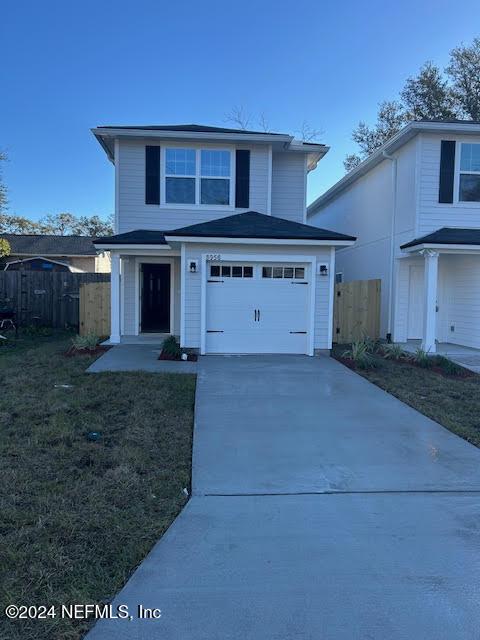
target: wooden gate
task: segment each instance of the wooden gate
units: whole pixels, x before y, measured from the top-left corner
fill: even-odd
[[[79,331],[80,335],[85,335],[91,333],[101,337],[110,336],[110,282],[97,282],[95,283],[85,283],[80,286],[79,320]]]
[[[380,304],[381,282],[380,278],[371,280],[355,281],[340,283],[335,284],[333,341],[342,344],[360,340],[366,337],[376,339],[380,338]]]

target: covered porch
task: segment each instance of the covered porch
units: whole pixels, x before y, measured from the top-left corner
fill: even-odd
[[[461,347],[474,350],[480,349],[480,229],[454,229],[446,228],[402,246],[403,253],[397,261],[395,323],[394,342],[405,344],[407,351],[410,345],[412,350],[418,346],[431,353],[452,353],[454,349],[460,356]]]
[[[110,344],[161,344],[168,335],[180,336],[180,312],[181,282],[180,255],[171,250],[132,252],[111,251],[111,327]]]

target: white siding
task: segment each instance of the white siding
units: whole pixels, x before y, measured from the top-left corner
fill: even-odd
[[[420,171],[420,189],[417,237],[425,235],[445,226],[454,227],[480,227],[480,204],[464,203],[444,204],[438,202],[440,160],[441,140],[453,140],[480,143],[480,136],[459,137],[442,134],[423,134],[419,137],[421,150]],[[457,145],[457,156],[460,152],[459,145]],[[458,200],[456,192],[453,199]]]
[[[302,223],[305,221],[306,204],[306,195],[305,191],[306,181],[306,158],[304,154],[292,153],[272,153],[272,198],[271,209],[272,215],[286,219]]]
[[[438,341],[480,348],[480,257],[472,255],[448,255],[444,254],[439,257],[437,296],[438,308],[436,334]],[[415,264],[424,267],[424,258],[417,256],[402,259],[398,261],[397,297],[396,302],[396,318],[394,336],[394,340],[398,342],[406,342],[408,335],[409,273],[410,266]]]
[[[281,255],[316,255],[318,262],[330,263],[330,247],[324,247],[253,245],[215,245],[191,244],[186,247],[186,261],[196,259],[200,265],[202,253],[235,253],[252,255],[256,254]],[[185,300],[185,347],[200,348],[201,304],[201,279],[206,275],[201,273],[192,274],[187,272],[185,276],[186,295]],[[315,325],[314,349],[328,349],[329,289],[329,278],[317,276],[316,281]]]
[[[337,264],[336,271],[342,272],[344,281],[371,279],[378,278],[382,280],[381,289],[381,334],[384,338],[388,330],[388,306],[390,283],[390,265],[393,194],[392,162],[386,159],[368,173],[359,179],[337,197],[326,204],[323,209],[308,218],[308,223],[320,227],[355,236],[358,241],[352,246],[338,251],[336,259]],[[400,245],[413,238],[416,202],[415,174],[417,147],[413,139],[397,153],[397,175],[395,235],[394,242],[395,256],[400,254]]]
[[[118,201],[119,223],[117,232],[121,233],[136,229],[147,229],[168,230],[227,216],[247,210],[241,209],[210,210],[197,208],[169,208],[165,206],[145,204],[145,145],[159,143],[148,139],[140,141],[119,141],[118,180]],[[267,213],[269,176],[269,145],[255,145],[251,146],[237,145],[238,149],[250,148],[251,152],[250,163],[250,210],[255,210],[261,213]],[[176,143],[169,141],[169,146]]]
[[[440,339],[444,341],[476,348],[480,348],[480,257],[472,255],[441,255],[439,259],[439,266],[444,266],[443,272],[439,277],[443,277],[445,293],[440,308],[440,325],[438,333]]]

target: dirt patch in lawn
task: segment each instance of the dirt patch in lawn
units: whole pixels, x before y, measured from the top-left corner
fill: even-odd
[[[333,349],[332,356],[370,381],[476,446],[480,447],[480,376],[472,372],[456,375],[448,375],[443,371],[438,371],[434,368],[424,368],[405,361],[387,360],[378,355],[373,355],[375,367],[367,369],[356,369],[351,360],[341,358],[346,346],[338,346]]]
[[[17,347],[0,351],[0,511],[2,515],[0,526],[0,611],[8,604],[45,605],[104,603],[113,597],[183,507],[187,499],[182,489],[190,487],[192,434],[195,377],[191,375],[135,373],[105,373],[90,375],[84,372],[95,357],[67,358],[63,356],[71,337],[20,340]],[[83,637],[91,623],[59,619],[10,621],[0,617],[0,637],[12,640],[76,640]]]

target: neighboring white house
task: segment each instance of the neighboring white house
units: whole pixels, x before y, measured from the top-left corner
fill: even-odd
[[[93,132],[115,168],[115,235],[95,241],[96,248],[110,251],[112,260],[111,317],[111,343],[119,343],[123,336],[138,336],[143,333],[172,334],[179,336],[182,347],[196,349],[201,353],[313,353],[331,348],[335,247],[352,245],[353,237],[306,225],[306,183],[308,174],[329,149],[323,145],[303,143],[288,135],[189,125],[132,127],[97,127]]]
[[[337,255],[337,279],[345,281],[375,278],[382,279],[381,334],[397,342],[405,342],[410,339],[421,339],[425,350],[436,351],[436,342],[446,342],[480,348],[480,123],[461,121],[421,121],[411,123],[310,205],[307,214],[308,223],[353,233],[358,239],[355,245],[341,250]]]

